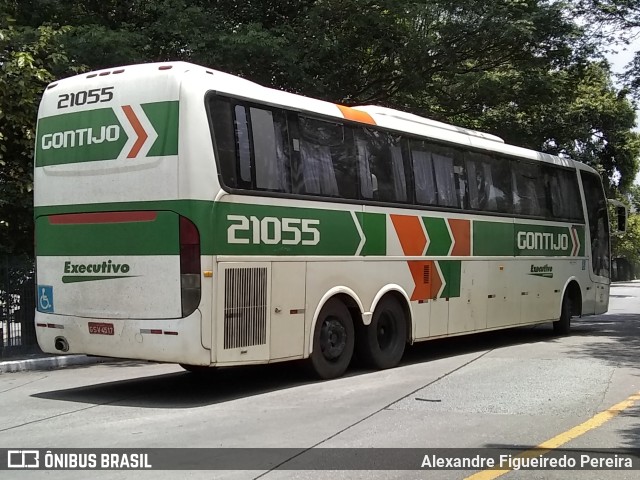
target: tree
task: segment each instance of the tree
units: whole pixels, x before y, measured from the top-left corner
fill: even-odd
[[[36,29],[22,28],[13,25],[11,18],[5,15],[0,33],[0,253],[16,253],[33,254],[33,201],[32,197],[33,145],[35,138],[36,116],[41,94],[47,84],[56,78],[55,73],[69,68],[67,57],[61,52],[58,42],[64,31],[43,26]]]
[[[3,128],[27,128],[12,134],[16,142],[12,157],[24,159],[16,164],[26,169],[10,176],[25,179],[12,195],[25,196],[29,186],[30,150],[37,97],[47,79],[62,78],[82,68],[99,69],[119,65],[152,61],[185,60],[232,73],[268,86],[349,105],[375,103],[502,136],[507,142],[556,154],[566,154],[598,168],[609,180],[607,188],[627,188],[637,171],[638,137],[633,132],[633,107],[625,92],[615,90],[608,67],[597,59],[597,48],[603,37],[571,15],[580,10],[584,18],[590,5],[615,5],[618,9],[634,7],[635,1],[611,0],[486,0],[429,0],[421,3],[411,0],[156,0],[14,0],[9,3],[16,26],[10,30],[11,46],[2,46],[2,56],[10,60],[6,68],[15,63],[9,55],[26,52],[28,61],[21,67],[29,92],[17,92],[25,98],[25,105],[3,105],[3,111],[21,112]],[[33,69],[40,69],[41,77],[34,76]]]
[[[626,232],[612,235],[612,258],[616,259],[626,259],[632,267],[636,276],[640,274],[640,214],[636,213],[629,214],[627,222],[627,228]]]
[[[596,168],[604,174],[605,186],[609,193],[614,187],[624,192],[630,187],[638,170],[638,159],[640,155],[640,135],[633,131],[635,124],[635,112],[633,104],[626,98],[624,91],[617,91],[611,82],[611,73],[605,62],[594,62],[579,70],[579,81],[573,84],[574,88],[569,98],[565,97],[553,106],[556,111],[554,118],[559,120],[549,125],[556,134],[548,137],[550,142],[545,149],[551,153],[562,153]]]
[[[636,0],[573,0],[572,5],[576,15],[586,19],[590,27],[589,32],[591,36],[600,40],[606,44],[624,48],[634,39],[640,35],[640,1]],[[636,99],[640,98],[640,52],[636,51],[632,61],[622,76],[623,81],[629,90],[631,95]]]

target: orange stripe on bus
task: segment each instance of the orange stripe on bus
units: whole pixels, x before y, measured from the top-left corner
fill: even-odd
[[[358,122],[372,125],[376,125],[376,123],[372,117],[368,113],[361,111],[357,110],[353,108],[337,104],[336,105],[340,110],[344,117],[346,119]]]
[[[138,137],[131,150],[127,156],[127,158],[135,158],[148,138],[148,134],[147,134],[131,106],[125,104],[122,108],[127,118],[133,127],[135,132]]]
[[[417,216],[403,215],[397,215],[391,214],[390,216],[403,250],[404,255],[409,256],[422,256],[426,246],[427,242],[421,223],[421,219]]]
[[[471,253],[470,243],[471,244],[470,220],[454,219],[450,219],[448,220],[454,239],[454,246],[451,252],[451,256],[469,256]]]

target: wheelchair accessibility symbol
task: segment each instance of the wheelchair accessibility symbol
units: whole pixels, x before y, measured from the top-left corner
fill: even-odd
[[[53,287],[45,285],[37,285],[38,297],[38,311],[46,313],[54,313],[53,298]]]

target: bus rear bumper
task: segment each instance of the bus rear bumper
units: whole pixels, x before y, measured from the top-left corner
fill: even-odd
[[[123,319],[97,319],[36,312],[35,317],[36,331],[38,343],[43,352],[57,354],[82,354],[131,359],[138,359],[163,362],[182,363],[194,365],[211,365],[211,351],[202,347],[201,336],[201,312],[197,310],[187,318],[173,319],[145,319],[141,320]]]

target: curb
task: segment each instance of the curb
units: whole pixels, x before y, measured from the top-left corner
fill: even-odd
[[[62,356],[35,358],[10,361],[4,361],[0,362],[0,373],[12,373],[25,371],[42,370],[49,370],[71,366],[86,365],[115,361],[116,359],[105,357],[97,357],[82,355],[65,355]]]

